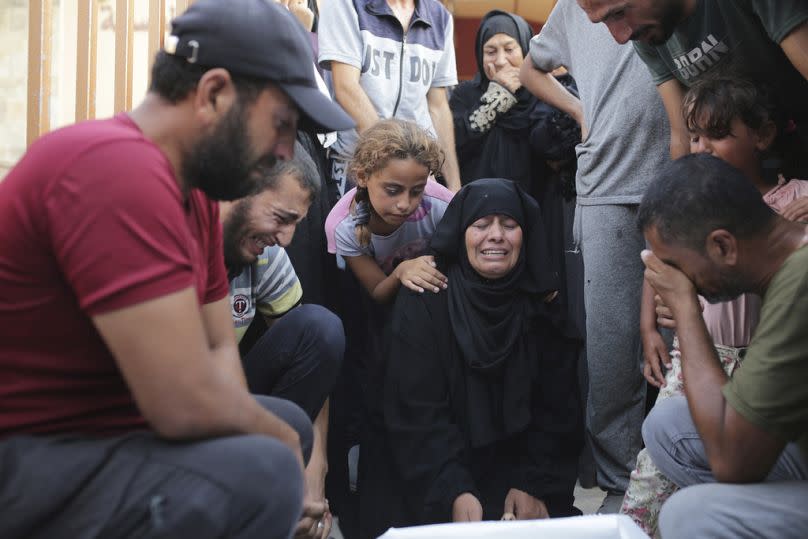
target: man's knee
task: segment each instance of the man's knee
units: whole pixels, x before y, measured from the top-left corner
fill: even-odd
[[[279,440],[264,435],[242,435],[217,438],[188,443],[167,443],[161,440],[150,441],[146,439],[128,449],[128,454],[145,453],[148,457],[143,467],[127,490],[134,492],[139,490],[160,492],[160,496],[152,496],[152,503],[162,497],[164,506],[150,508],[152,528],[167,537],[217,537],[224,536],[242,539],[262,537],[289,537],[301,513],[303,493],[303,473],[295,454]],[[121,518],[111,519],[110,532],[104,536],[122,536],[117,527],[126,525],[126,511]],[[138,503],[142,496],[136,496],[133,501]]]
[[[673,397],[657,402],[642,424],[642,436],[648,452],[655,463],[663,462],[672,445],[676,432],[679,432],[679,428],[684,418],[689,418],[689,411],[684,397]]]
[[[294,359],[297,373],[306,373],[311,381],[309,382],[311,395],[318,395],[324,400],[332,391],[340,371],[345,351],[345,334],[341,320],[334,313],[319,305],[307,304],[294,309],[295,319],[294,323],[298,333],[299,353]],[[311,404],[303,406],[313,419],[319,411],[319,403],[316,410],[311,409]]]
[[[307,414],[302,408],[290,400],[268,396],[255,395],[255,397],[261,405],[269,411],[276,415],[288,424],[299,434],[301,449],[305,461],[308,462],[310,457],[313,445],[313,432],[312,423]]]
[[[311,341],[307,344],[318,349],[320,358],[321,368],[336,374],[342,361],[345,348],[345,335],[343,326],[340,318],[327,309],[319,305],[305,304],[296,309],[296,315],[300,316],[303,322],[307,338]]]
[[[302,470],[297,459],[291,450],[280,441],[265,436],[252,435],[230,438],[232,449],[227,455],[229,462],[223,464],[224,470],[236,468],[233,475],[242,479],[233,482],[236,486],[234,498],[236,513],[242,515],[243,528],[251,530],[244,537],[258,537],[271,530],[278,536],[289,535],[294,528],[301,514],[304,491]]]
[[[719,513],[714,505],[722,503],[720,493],[716,491],[723,485],[709,484],[688,487],[675,493],[662,507],[659,519],[659,528],[661,535],[664,539],[710,537],[716,537],[716,521]]]

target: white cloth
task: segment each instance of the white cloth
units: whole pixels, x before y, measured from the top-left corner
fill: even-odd
[[[402,528],[391,528],[378,539],[420,539],[453,538],[474,539],[478,538],[493,539],[535,539],[539,537],[573,539],[648,539],[648,537],[631,519],[624,515],[591,515],[587,516],[540,520],[518,521],[490,521],[471,523],[454,523]]]

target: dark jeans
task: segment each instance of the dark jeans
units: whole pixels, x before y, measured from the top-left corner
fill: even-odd
[[[259,435],[230,436],[190,442],[166,441],[147,431],[139,431],[118,437],[96,438],[74,435],[44,436],[16,436],[0,441],[0,536],[4,539],[72,539],[141,537],[158,538],[287,538],[291,536],[302,509],[303,485],[302,472],[292,452],[279,440]],[[304,454],[308,459],[313,439],[310,421],[299,407],[290,402],[270,397],[256,397],[263,406],[290,424],[299,433]]]
[[[253,394],[270,395],[290,400],[305,410],[311,420],[315,419],[334,386],[344,354],[345,338],[342,324],[338,317],[320,305],[303,305],[289,311],[274,323],[259,339],[242,360],[250,390]]]

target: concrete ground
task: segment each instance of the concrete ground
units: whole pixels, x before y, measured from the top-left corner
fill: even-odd
[[[580,509],[585,515],[594,514],[596,513],[606,495],[606,492],[597,487],[586,489],[583,488],[577,483],[574,492],[575,501],[574,505]]]

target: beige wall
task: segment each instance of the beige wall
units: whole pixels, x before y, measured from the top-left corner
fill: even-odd
[[[28,0],[0,0],[0,97],[0,179],[4,176],[8,168],[19,159],[26,147],[26,127],[28,60]],[[52,0],[52,64],[49,126],[51,130],[75,122],[76,99],[77,0]],[[96,117],[103,118],[118,112],[114,110],[115,35],[114,29],[115,0],[98,0],[99,8],[97,57]],[[151,60],[148,56],[148,1],[136,0],[135,5],[135,24],[132,93],[132,104],[138,103],[145,94],[148,82],[148,72]],[[166,5],[166,21],[173,17],[175,0],[167,0]]]
[[[2,98],[0,102],[0,175],[4,175],[4,169],[18,158],[25,146],[26,112],[27,50],[27,39],[28,9],[26,1],[16,0],[0,0],[0,94]]]
[[[0,97],[0,179],[10,166],[19,159],[26,147],[28,58],[28,0],[0,0]],[[47,124],[51,130],[74,122],[76,101],[77,0],[52,0],[52,59],[50,113]],[[96,0],[99,6],[97,60],[96,117],[107,117],[119,111],[114,110],[115,42],[114,27],[116,0]],[[497,8],[517,12],[529,20],[544,21],[556,0],[442,0],[451,7],[457,17],[480,17],[490,9]],[[148,56],[148,0],[136,0],[132,93],[132,103],[137,104],[145,93],[148,81],[148,71],[151,60]],[[165,0],[166,21],[171,21],[177,4],[185,6],[190,0]]]

